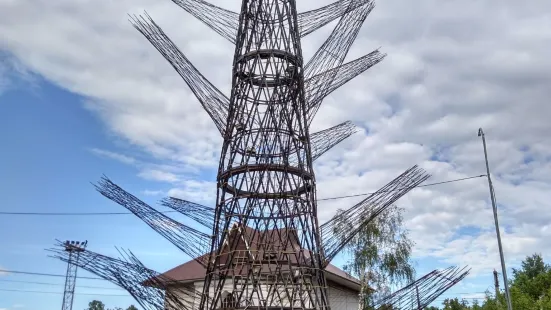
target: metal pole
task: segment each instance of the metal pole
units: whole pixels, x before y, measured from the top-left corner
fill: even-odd
[[[484,132],[480,127],[477,136],[482,137],[487,175],[490,193],[490,196],[492,204],[498,245],[501,263],[504,285],[507,304],[508,310],[512,310],[512,307],[507,278],[506,268],[502,246],[500,233],[497,213],[497,209],[495,195],[491,179],[488,160],[487,154],[487,150]]]

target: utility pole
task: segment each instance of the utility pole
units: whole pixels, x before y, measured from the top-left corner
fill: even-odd
[[[500,303],[498,298],[499,294],[499,287],[498,272],[494,269],[493,273],[494,277],[495,294],[496,302],[498,306],[498,308]]]
[[[497,207],[494,188],[493,187],[490,174],[485,137],[483,130],[479,127],[478,136],[482,138],[487,173],[487,177],[489,186],[490,196],[492,205],[495,224],[497,238],[502,270],[505,291],[508,310],[513,310],[508,286],[508,284],[505,261],[503,251],[499,227],[497,211]]]
[[[62,310],[72,310],[74,294],[77,271],[76,261],[77,263],[81,252],[85,250],[88,241],[83,242],[67,241],[64,243],[65,247],[65,251],[69,252],[69,257],[66,276],[65,287],[63,297]]]

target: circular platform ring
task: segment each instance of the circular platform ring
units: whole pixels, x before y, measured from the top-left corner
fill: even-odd
[[[302,61],[294,55],[288,52],[282,50],[274,49],[261,49],[246,53],[238,57],[236,61],[238,63],[247,61],[258,56],[263,59],[265,59],[273,57],[282,59],[288,61],[292,64],[296,66],[302,65]]]
[[[313,179],[312,174],[302,169],[288,165],[274,164],[254,164],[250,165],[244,165],[231,168],[223,172],[218,179],[223,183],[222,187],[229,193],[235,197],[242,199],[245,198],[270,199],[276,199],[291,198],[300,196],[312,190],[312,184],[306,184],[294,190],[282,192],[268,193],[260,193],[238,189],[228,184],[229,179],[238,175],[258,171],[273,171],[290,173],[294,175],[302,178],[307,181]]]
[[[292,85],[296,81],[296,77],[293,75],[289,76],[283,73],[267,74],[258,75],[254,73],[244,71],[239,69],[233,74],[237,78],[246,81],[250,81],[251,84],[258,87],[271,87],[271,88],[283,85],[284,86]],[[260,58],[263,59],[277,58],[288,63],[288,68],[293,66],[292,72],[296,71],[298,60],[296,56],[286,51],[275,49],[261,49],[249,52],[242,55],[236,60],[236,65],[240,64],[243,65],[252,59]]]

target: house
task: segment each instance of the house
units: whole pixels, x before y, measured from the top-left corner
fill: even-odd
[[[298,235],[293,231],[289,229],[283,229],[271,230],[264,233],[260,233],[256,230],[246,226],[239,234],[231,233],[236,231],[240,228],[235,224],[231,230],[229,236],[246,236],[247,242],[240,240],[235,248],[233,262],[239,261],[239,253],[245,253],[245,247],[248,253],[253,252],[257,255],[265,258],[270,255],[275,255],[282,252],[276,240],[294,240],[298,241]],[[330,264],[324,270],[328,288],[328,294],[330,305],[332,310],[358,310],[358,297],[360,289],[360,282],[356,279],[334,265]],[[165,272],[162,276],[170,279],[176,283],[167,285],[167,290],[173,288],[176,292],[181,289],[192,290],[202,292],[204,279],[206,274],[206,270],[201,263],[196,260],[192,260]],[[239,267],[234,264],[231,271],[233,278],[226,281],[225,286],[229,295],[228,291],[232,291],[235,287],[232,282],[233,279],[237,279],[248,272],[251,264],[249,260]],[[198,309],[200,300],[199,296],[193,297],[180,295],[179,298],[192,309]],[[290,242],[294,244],[285,248],[290,248],[294,251],[301,251],[298,242]],[[273,252],[268,253],[265,244],[270,244],[272,248],[278,248]],[[224,262],[228,254],[223,251],[219,261]],[[269,268],[265,261],[260,269]],[[282,237],[285,232],[292,235]],[[227,303],[228,297],[224,297]],[[167,309],[173,308],[168,305]],[[250,244],[247,248],[245,244]],[[236,306],[226,306],[232,308]],[[269,275],[269,272],[262,272],[265,273]]]

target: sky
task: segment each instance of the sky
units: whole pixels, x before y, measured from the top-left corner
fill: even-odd
[[[206,77],[227,94],[230,88],[233,46],[170,1],[139,0],[91,1],[0,0],[0,208],[0,212],[119,212],[125,210],[98,194],[91,185],[104,175],[153,206],[163,197],[174,196],[212,206],[215,193],[215,177],[221,141],[218,131],[180,77],[161,56],[129,23],[127,14],[148,12]],[[312,126],[312,132],[349,120],[363,129],[318,159],[315,168],[319,198],[373,192],[409,167],[417,163],[431,174],[431,183],[485,174],[483,151],[477,132],[481,126],[486,134],[491,170],[497,198],[507,267],[516,267],[526,255],[551,252],[551,214],[549,195],[551,187],[550,90],[551,1],[535,0],[528,5],[513,0],[461,1],[421,1],[385,0],[376,3],[348,57],[349,61],[380,47],[388,55],[385,60],[326,98]],[[405,208],[405,224],[416,244],[413,253],[419,275],[434,269],[452,265],[471,266],[471,275],[442,297],[481,298],[493,286],[492,271],[500,267],[487,183],[483,177],[471,180],[416,189],[398,201],[398,205]],[[89,240],[88,249],[108,255],[117,255],[115,247],[129,248],[149,267],[162,272],[190,259],[133,216],[41,216],[0,214],[0,269],[63,275],[67,266],[47,255],[56,239]],[[0,310],[60,308],[64,278],[0,272]],[[134,301],[123,291],[104,281],[78,279],[73,309],[84,309],[89,301],[100,298],[109,307],[126,307]],[[320,221],[327,221],[337,209],[353,206],[360,197],[319,202]],[[305,58],[310,58],[332,29],[333,23],[302,39]],[[213,4],[237,11],[240,0],[211,0]],[[299,1],[298,11],[316,8],[331,1]]]

